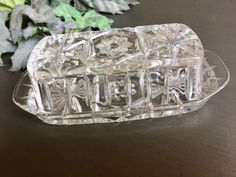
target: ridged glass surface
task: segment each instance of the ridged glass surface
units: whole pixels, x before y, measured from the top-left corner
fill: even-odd
[[[210,87],[210,91],[218,89],[218,85],[216,77],[212,69],[205,60],[203,47],[197,35],[188,27],[182,24],[166,24],[162,25],[142,26],[133,28],[113,29],[103,32],[85,32],[47,37],[40,41],[31,54],[27,67],[32,86],[32,90],[35,100],[31,103],[31,107],[38,107],[31,111],[47,123],[56,124],[72,124],[99,123],[140,119],[152,117],[160,117],[179,114],[191,111],[201,107],[204,102],[194,105],[196,101],[200,100],[206,93],[206,87]],[[208,83],[208,77],[214,80]]]

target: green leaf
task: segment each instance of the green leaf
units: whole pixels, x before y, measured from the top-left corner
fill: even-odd
[[[92,10],[88,11],[88,12],[84,14],[83,19],[84,20],[82,28],[91,27],[95,28],[99,28],[101,30],[105,30],[110,28],[113,22],[114,21],[100,14],[98,14],[95,10]]]
[[[78,0],[73,0],[74,4],[74,7],[81,12],[83,12],[87,11],[87,9],[86,5],[85,5],[81,2]]]
[[[62,22],[60,18],[58,18],[54,15],[53,10],[48,4],[48,0],[31,0],[31,6],[27,5],[19,5],[14,8],[11,14],[10,23],[10,29],[12,40],[15,44],[16,43],[33,35],[36,33],[41,32],[41,33],[48,32],[47,29],[49,30],[51,34],[60,34],[68,31],[76,26],[75,22],[73,21],[69,23],[65,22]],[[22,17],[27,16],[35,24],[31,24],[35,27],[29,26],[31,27],[24,29],[26,30],[22,30],[22,25],[24,18]],[[46,27],[44,29],[42,25],[45,25],[46,23]],[[41,26],[38,29],[37,26]]]
[[[29,22],[27,27],[26,28],[22,30],[22,32],[24,39],[28,39],[28,38],[33,36],[33,35],[37,33],[37,28],[38,30],[37,26],[34,25],[30,22]]]
[[[140,3],[135,0],[75,0],[73,1],[78,1],[91,8],[94,8],[96,11],[109,13],[114,14],[123,14],[122,10],[123,11],[125,11],[130,9],[129,5],[135,5]]]
[[[49,0],[31,0],[31,5],[34,10],[48,19],[49,20],[45,21],[47,29],[49,30],[51,34],[60,34],[69,31],[70,29],[74,29],[76,27],[76,23],[74,21],[66,22],[62,22],[60,18],[55,17],[55,16],[53,12],[53,8],[49,6],[48,1]],[[50,2],[55,4],[59,2],[60,1],[68,2],[70,0],[51,0]],[[35,25],[37,25],[36,23]],[[42,31],[41,29],[40,31]]]
[[[75,21],[78,23],[80,23],[81,20],[82,22],[82,14],[72,6],[68,4],[62,3],[60,5],[56,7],[53,11],[56,16],[62,17],[64,18],[66,22],[74,20]]]
[[[133,5],[137,5],[141,3],[135,0],[125,0],[128,4]]]
[[[25,2],[25,0],[0,0],[0,11],[7,10],[8,11],[12,11],[15,6],[18,5],[26,3]]]
[[[36,44],[40,41],[42,37],[35,36],[26,40],[19,42],[18,47],[15,52],[13,56],[11,57],[12,63],[12,68],[11,66],[10,71],[17,71],[21,69],[21,68],[25,68],[28,61],[29,56]]]
[[[62,17],[64,18],[66,22],[71,21],[75,21],[79,29],[83,29],[88,27],[99,28],[100,30],[104,30],[110,28],[113,21],[110,19],[104,16],[97,13],[96,11],[92,10],[91,10],[87,12],[82,16],[82,13],[74,8],[73,6],[63,3],[62,3],[53,10],[55,11],[53,11],[56,16]]]
[[[60,4],[62,3],[69,4],[70,4],[71,0],[51,0],[50,6],[52,7],[56,7]]]
[[[22,27],[23,17],[24,15],[28,16],[35,24],[40,23],[45,23],[50,21],[52,17],[50,14],[50,11],[44,14],[38,13],[37,9],[32,8],[31,6],[25,5],[18,5],[17,8],[16,6],[12,12],[10,22],[10,30],[12,38],[12,41],[15,43],[21,40],[23,36],[22,37],[22,33],[21,29]]]
[[[12,43],[11,41],[10,43],[11,38],[10,33],[8,29],[5,24],[6,21],[8,16],[8,12],[6,11],[2,11],[4,12],[0,12],[0,33],[1,31],[0,40],[0,66],[4,64],[3,63],[1,59],[1,54],[10,52],[14,52],[15,48],[15,47]]]
[[[29,22],[27,27],[24,29],[22,31],[24,39],[28,39],[28,38],[33,36],[37,34],[40,35],[46,34],[50,34],[50,33],[47,27],[41,26],[37,26],[33,24],[30,22]]]

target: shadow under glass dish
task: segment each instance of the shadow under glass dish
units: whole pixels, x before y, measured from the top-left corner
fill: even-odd
[[[209,98],[223,88],[229,80],[229,74],[228,70],[219,56],[210,51],[204,50],[200,41],[196,34],[186,25],[178,24],[167,24],[121,29],[113,29],[109,31],[92,33],[87,32],[83,34],[80,33],[67,36],[53,36],[42,40],[36,47],[32,53],[28,65],[28,72],[24,73],[16,87],[13,94],[13,99],[15,103],[23,109],[37,116],[46,123],[59,125],[64,124],[79,124],[100,123],[119,122],[151,118],[155,118],[182,114],[196,110],[203,106]]]

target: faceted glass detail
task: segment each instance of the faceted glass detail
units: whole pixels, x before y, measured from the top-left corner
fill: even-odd
[[[115,122],[176,115],[196,110],[202,106],[208,99],[228,82],[228,72],[221,60],[215,55],[208,52],[205,59],[204,51],[200,40],[196,34],[188,27],[182,24],[166,24],[162,25],[143,26],[133,28],[113,29],[103,32],[84,32],[46,37],[40,41],[31,54],[27,67],[30,81],[25,74],[14,92],[14,99],[15,103],[24,109],[36,115],[45,122],[52,124],[81,124]],[[214,72],[213,64],[218,66],[223,69]],[[25,88],[25,82],[30,82],[29,88]],[[219,80],[218,77],[223,77],[223,80]],[[207,63],[212,61],[211,66]]]
[[[90,86],[88,80],[89,79],[85,76],[78,75],[75,77],[76,76],[66,78],[66,85],[69,90],[70,90],[68,95],[70,102],[70,107],[69,109],[71,113],[77,113],[88,112],[92,111],[90,104],[89,100],[90,102],[89,96],[90,96],[88,91]]]
[[[138,38],[136,34],[132,28],[127,28],[125,29],[113,29],[109,31],[96,35],[91,38],[92,48],[92,52],[91,56],[88,60],[89,65],[91,69],[98,72],[102,72],[106,71],[110,73],[116,72],[120,72],[130,70],[134,70],[140,67],[143,63],[144,58],[139,46],[139,42]]]
[[[168,102],[171,104],[182,104],[188,100],[187,95],[188,91],[187,90],[188,87],[187,86],[188,83],[187,76],[188,69],[183,67],[184,68],[179,67],[177,68],[171,69],[168,74],[169,74],[170,77],[168,77],[169,89]]]
[[[182,24],[161,24],[163,25],[158,25],[146,26],[136,27],[136,31],[139,36],[143,49],[145,55],[147,59],[154,60],[158,60],[156,59],[163,60],[167,64],[173,63],[176,65],[187,65],[191,62],[195,63],[201,63],[204,56],[203,47],[200,40],[196,34],[187,26]]]
[[[88,83],[86,77],[75,76],[77,77],[60,78],[46,79],[42,81],[40,81],[40,86],[41,100],[43,100],[44,110],[53,113],[57,114],[59,111],[62,115],[66,115],[76,113],[91,111],[89,100],[88,87]]]
[[[128,95],[130,100],[129,103],[130,107],[135,108],[136,108],[137,105],[139,105],[139,107],[146,107],[147,101],[147,88],[148,88],[147,84],[148,80],[147,77],[146,72],[142,71],[144,72],[130,72],[128,77],[129,85],[129,91],[130,95]]]
[[[148,72],[149,84],[150,91],[149,95],[150,97],[150,101],[153,107],[163,105],[167,105],[168,101],[167,99],[168,93],[168,86],[167,79],[169,78],[165,76],[168,74],[166,70],[162,69],[158,70],[151,70]]]
[[[110,105],[115,108],[120,107],[122,108],[123,107],[128,105],[129,99],[129,87],[130,81],[128,80],[128,76],[124,74],[114,74],[108,76],[108,96],[110,101]]]
[[[90,54],[90,44],[88,40],[90,33],[86,33],[82,35],[76,33],[72,34],[53,36],[47,37],[40,41],[38,45],[35,48],[31,55],[33,59],[28,66],[28,72],[33,75],[36,80],[44,78],[57,77],[61,77],[67,75],[77,74],[78,69],[82,72],[87,64],[87,59]]]
[[[95,76],[91,76],[90,89],[87,91],[91,91],[86,94],[90,95],[90,101],[92,110],[95,112],[106,110],[112,109],[111,108],[111,107],[108,94],[108,88],[109,90],[108,81],[108,77],[105,75],[97,75]]]

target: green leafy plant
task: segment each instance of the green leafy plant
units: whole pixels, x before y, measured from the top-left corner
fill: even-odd
[[[88,12],[82,13],[77,10],[72,6],[68,4],[62,3],[60,5],[56,7],[53,11],[56,16],[63,17],[66,22],[71,21],[75,21],[79,29],[83,29],[89,27],[98,28],[101,30],[109,29],[110,27],[113,22],[114,21],[104,16],[99,14],[94,10],[89,10]]]
[[[8,11],[12,11],[15,6],[18,5],[26,3],[25,2],[25,0],[0,0],[0,11],[7,10]]]

